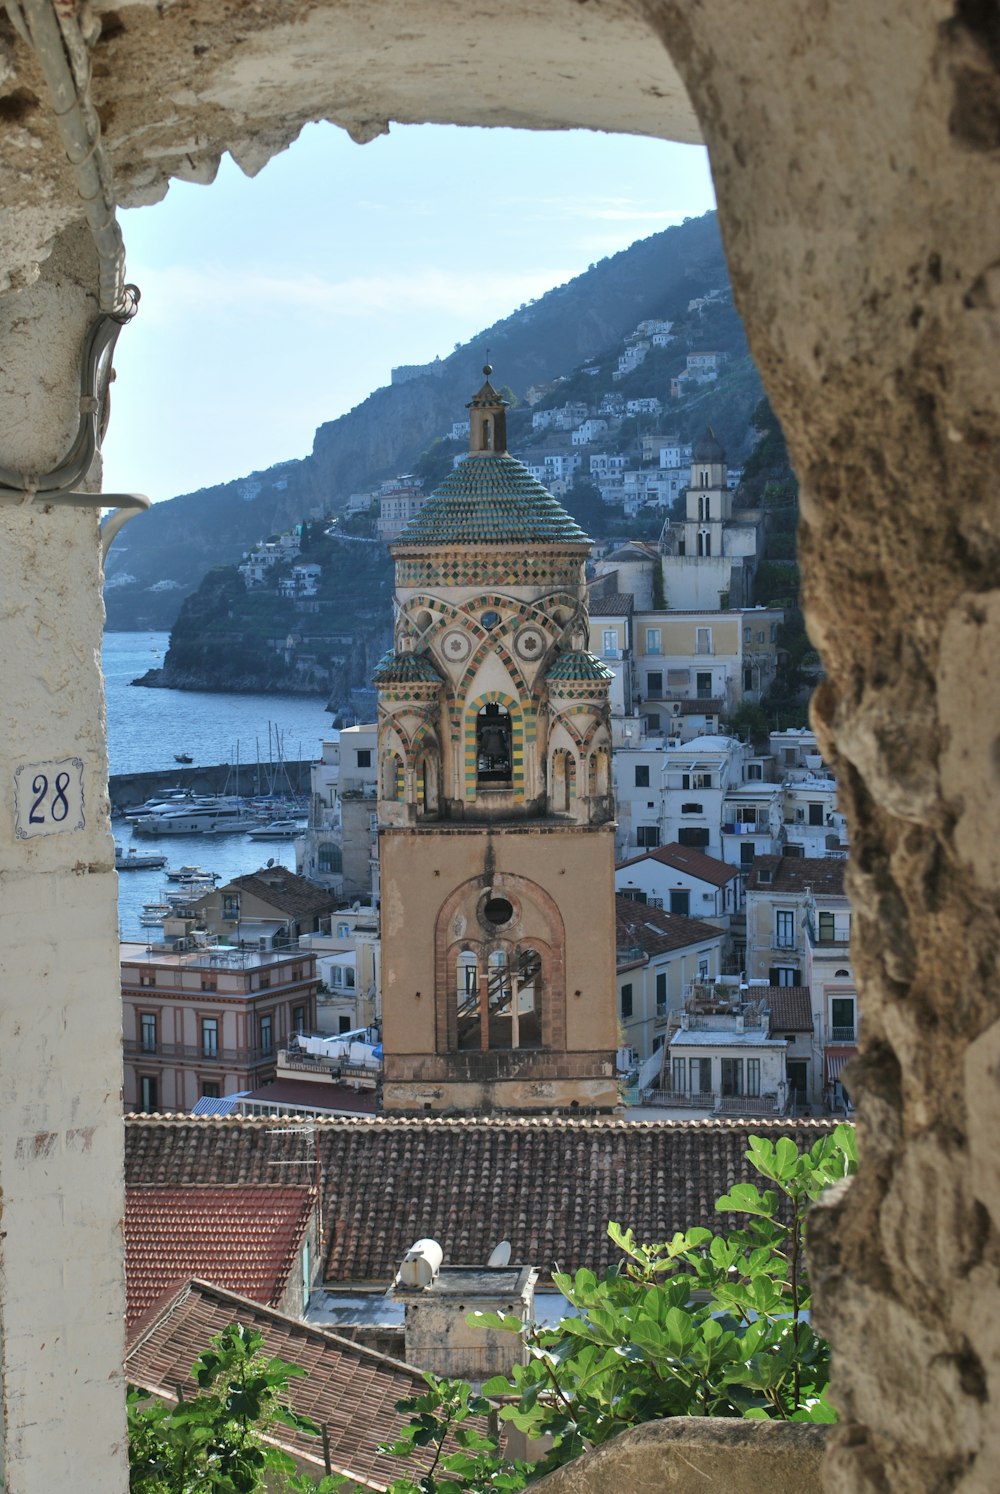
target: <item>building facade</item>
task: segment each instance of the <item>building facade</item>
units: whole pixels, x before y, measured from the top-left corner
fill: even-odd
[[[223,1097],[253,1088],[274,1077],[278,1051],[292,1033],[312,1030],[316,1020],[316,958],[307,951],[270,952],[218,947],[183,953],[152,949],[140,944],[121,945],[125,1108],[129,1112],[190,1111],[201,1097]]]
[[[377,667],[380,855],[382,884],[382,975],[385,1110],[615,1108],[618,1098],[614,1064],[613,804],[608,670],[590,650],[584,567],[590,542],[562,507],[506,450],[506,405],[487,380],[470,403],[470,451],[396,543],[396,645]]]

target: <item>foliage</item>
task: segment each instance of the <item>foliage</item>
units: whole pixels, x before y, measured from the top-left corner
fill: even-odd
[[[130,1386],[127,1401],[130,1454],[130,1494],[255,1494],[283,1475],[285,1489],[317,1489],[313,1481],[297,1479],[293,1459],[264,1439],[271,1428],[282,1425],[317,1435],[314,1424],[289,1409],[281,1399],[291,1378],[306,1373],[298,1367],[262,1355],[263,1335],[235,1322],[212,1340],[209,1348],[196,1360],[191,1373],[201,1392],[172,1406]],[[326,1481],[319,1488],[333,1489],[334,1484]]]
[[[610,514],[597,486],[587,478],[576,476],[562,502],[565,508],[590,537],[600,537],[607,536]]]
[[[743,699],[727,718],[727,725],[735,735],[751,743],[766,742],[771,728],[771,719],[761,704]]]
[[[426,1373],[427,1392],[397,1402],[396,1409],[412,1418],[397,1442],[383,1446],[382,1451],[409,1459],[418,1448],[434,1449],[430,1468],[424,1474],[396,1479],[390,1486],[390,1494],[462,1494],[471,1490],[520,1490],[532,1473],[531,1465],[504,1458],[500,1452],[491,1402],[464,1382],[442,1379]]]
[[[748,1158],[770,1187],[739,1183],[717,1201],[716,1209],[743,1215],[746,1223],[724,1235],[697,1226],[662,1244],[639,1244],[631,1232],[612,1222],[608,1231],[625,1258],[599,1278],[587,1268],[552,1278],[578,1314],[549,1329],[523,1325],[515,1316],[475,1313],[469,1321],[521,1334],[528,1361],[514,1368],[511,1380],[497,1375],[482,1386],[484,1396],[517,1398],[499,1413],[530,1437],[550,1436],[551,1452],[531,1467],[500,1461],[497,1443],[486,1438],[465,1445],[451,1469],[439,1458],[428,1476],[394,1481],[391,1494],[464,1494],[491,1489],[514,1490],[637,1423],[673,1415],[707,1415],[804,1421],[834,1421],[835,1413],[826,1397],[830,1351],[809,1324],[811,1298],[803,1254],[805,1214],[828,1184],[855,1171],[854,1129],[845,1123],[801,1154],[791,1139],[750,1138]],[[389,1449],[406,1457],[415,1446],[440,1446],[474,1400],[453,1383],[427,1378],[431,1390],[414,1402],[398,1405],[413,1414],[410,1433]]]

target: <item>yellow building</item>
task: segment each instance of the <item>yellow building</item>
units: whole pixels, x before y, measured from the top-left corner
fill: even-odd
[[[613,880],[613,804],[610,774],[609,671],[590,650],[584,567],[591,543],[557,501],[506,450],[506,405],[487,380],[470,403],[470,451],[395,544],[397,613],[394,648],[377,666],[380,853],[382,882],[384,1101],[386,1110],[611,1109],[617,1105]]]

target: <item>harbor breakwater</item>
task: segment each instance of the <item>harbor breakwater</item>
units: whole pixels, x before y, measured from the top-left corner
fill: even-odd
[[[241,764],[238,771],[229,763],[214,765],[177,765],[171,769],[111,775],[109,779],[109,797],[113,812],[132,808],[167,790],[180,787],[195,794],[239,793],[249,795],[283,794],[308,795],[310,791],[310,770],[315,760],[282,760],[279,765],[269,762]]]

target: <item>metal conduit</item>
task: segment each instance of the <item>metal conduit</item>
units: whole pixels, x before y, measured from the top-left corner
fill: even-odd
[[[138,288],[124,283],[125,257],[122,235],[115,216],[116,202],[110,169],[101,144],[100,123],[90,97],[91,69],[87,42],[98,35],[85,38],[78,23],[76,0],[6,0],[6,10],[19,36],[36,52],[50,92],[56,121],[98,255],[100,315],[88,333],[81,356],[79,426],[69,451],[59,464],[45,475],[21,473],[0,463],[0,507],[32,503],[95,508],[118,505],[102,524],[102,547],[105,557],[116,534],[132,515],[149,507],[149,498],[139,494],[106,495],[68,491],[87,474],[100,445],[98,414],[106,398],[114,347],[122,327],[135,315],[139,300]]]
[[[6,0],[6,9],[18,33],[36,53],[46,79],[66,156],[73,168],[78,191],[99,256],[99,303],[104,313],[129,316],[133,309],[124,283],[124,245],[115,214],[116,201],[106,157],[101,145],[99,121],[90,98],[91,69],[88,50],[74,14],[68,13],[65,4],[56,12],[51,0]]]

